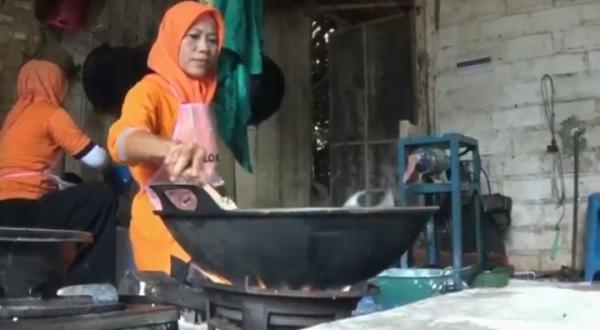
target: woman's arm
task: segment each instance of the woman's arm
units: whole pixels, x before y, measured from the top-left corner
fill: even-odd
[[[182,177],[194,180],[199,179],[202,175],[204,148],[191,143],[183,143],[155,134],[159,129],[158,103],[155,99],[162,91],[152,83],[142,80],[129,91],[125,99],[121,116],[110,128],[107,145],[113,159],[119,163],[135,164],[152,162],[157,165],[164,164],[173,181]]]
[[[109,157],[106,151],[101,147],[92,141],[79,127],[65,110],[59,110],[54,113],[47,123],[47,129],[53,141],[69,154],[79,161],[92,168],[102,170],[108,166],[109,162]]]
[[[174,143],[173,141],[164,137],[158,136],[143,130],[136,130],[123,137],[122,143],[118,146],[120,150],[121,159],[129,163],[133,163],[154,162],[161,163],[168,153],[169,150]]]
[[[126,135],[120,147],[122,149],[121,158],[126,161],[131,163],[144,162],[150,162],[163,163],[172,180],[174,181],[182,177],[189,179],[200,180],[203,165],[204,149],[196,144],[179,142],[155,135],[146,131],[140,130],[136,130]]]

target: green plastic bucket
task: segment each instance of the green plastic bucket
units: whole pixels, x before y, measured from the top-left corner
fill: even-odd
[[[394,308],[428,298],[440,295],[444,289],[453,272],[448,270],[436,269],[411,269],[393,268],[383,272],[369,282],[376,286],[379,290],[374,296],[374,302],[386,309]]]

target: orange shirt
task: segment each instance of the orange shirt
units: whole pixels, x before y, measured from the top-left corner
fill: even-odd
[[[37,199],[52,190],[56,189],[55,184],[41,174],[45,170],[52,166],[62,150],[75,157],[83,156],[89,147],[93,146],[91,139],[83,133],[65,110],[41,101],[30,105],[29,107],[35,107],[23,113],[15,124],[0,132],[0,178],[18,172],[40,172],[39,176],[30,176],[19,178],[5,178],[0,180],[0,200],[13,199]]]
[[[121,133],[128,128],[136,128],[145,130],[159,136],[171,137],[176,123],[179,109],[179,102],[170,92],[151,79],[144,78],[129,91],[124,102],[120,119],[114,123],[109,132],[108,141],[108,149],[114,161],[122,163],[117,148],[117,141]],[[189,256],[172,237],[162,220],[154,214],[149,200],[141,188],[133,200],[132,209],[132,217],[130,225],[130,235],[137,269],[144,271],[161,271],[169,273],[171,268],[170,257],[174,256],[185,262],[191,260]],[[158,169],[159,164],[143,163],[128,164],[133,177],[140,186],[144,186]]]

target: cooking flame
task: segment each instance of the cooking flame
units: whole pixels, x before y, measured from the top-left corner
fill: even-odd
[[[345,292],[349,292],[351,290],[352,286],[348,286],[344,287],[341,291],[347,293]]]
[[[198,269],[202,275],[203,275],[211,281],[216,284],[225,285],[233,285],[233,283],[223,276],[217,273],[212,272],[202,269],[199,266]]]
[[[300,291],[305,292],[309,292],[313,291],[312,287],[309,285],[305,285],[301,287]]]
[[[256,280],[257,286],[261,289],[267,289],[267,287],[263,280],[259,277],[257,275]]]

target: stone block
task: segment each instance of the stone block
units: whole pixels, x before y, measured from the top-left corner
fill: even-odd
[[[596,71],[600,71],[600,51],[590,51],[588,54],[588,58],[590,66],[590,69]]]
[[[555,55],[500,65],[497,71],[501,72],[508,71],[508,76],[510,81],[523,81],[540,80],[544,74],[557,75],[585,72],[587,69],[585,61],[585,53],[578,53],[576,54],[557,54]],[[506,74],[501,78],[505,79]]]
[[[554,46],[551,33],[544,33],[544,34],[540,34],[515,38],[506,40],[498,45],[496,52],[499,60],[503,62],[507,62],[511,63],[527,59],[550,55],[554,53]]]
[[[504,192],[516,201],[536,201],[549,199],[552,197],[551,190],[551,181],[547,178],[542,178],[538,179],[510,180],[505,181],[503,184]]]
[[[586,200],[590,194],[600,192],[600,176],[596,175],[591,175],[587,174],[579,177],[579,194],[580,202]],[[574,195],[573,176],[572,172],[565,175],[566,186],[565,193],[567,198],[572,199]]]
[[[488,0],[484,1],[476,0],[454,0],[450,1],[441,1],[440,14],[440,26],[444,27],[446,26],[459,24],[474,20],[482,20],[488,18],[498,17],[504,15],[506,12],[506,3],[502,0]]]
[[[597,98],[600,87],[600,73],[595,72],[591,74],[577,74],[561,76],[559,75],[553,77],[556,88],[556,97],[558,101],[571,101],[576,100]]]
[[[482,85],[489,85],[493,84],[494,86],[505,81],[509,77],[504,77],[503,73],[495,70],[468,74],[460,74],[456,72],[446,72],[441,74],[436,77],[436,89],[441,90],[457,90],[463,88],[476,88]]]
[[[564,206],[559,206],[554,202],[549,203],[527,204],[514,203],[512,210],[512,218],[514,226],[532,226],[540,228],[551,229],[560,221],[560,223],[565,224],[572,219],[572,203],[565,203]]]
[[[588,26],[583,26],[572,29],[564,32],[562,43],[562,49],[565,51],[573,51],[592,50],[600,48],[600,26],[596,25],[592,25]]]
[[[13,17],[9,15],[3,14],[4,13],[0,14],[0,24],[9,24],[13,22]]]
[[[507,249],[510,250],[531,251],[550,250],[558,234],[559,241],[561,233],[555,230],[529,229],[511,228],[506,241]]]
[[[446,102],[439,104],[443,107],[447,107],[451,109],[478,110],[494,108],[501,100],[502,86],[496,81],[490,78],[487,82],[475,85],[465,85],[455,90],[447,91],[444,99],[440,100]]]
[[[598,1],[596,0],[554,0],[556,6],[568,6],[581,5],[586,4],[595,3]]]
[[[594,1],[594,2],[580,7],[583,21],[584,24],[594,24],[598,23],[599,20],[600,22],[600,2],[596,1]]]
[[[538,253],[530,254],[524,254],[522,253],[518,254],[509,252],[509,263],[513,265],[517,271],[522,271],[537,270],[541,267]]]
[[[497,111],[492,114],[492,124],[494,129],[501,129],[522,128],[532,126],[542,125],[544,122],[542,110],[539,106],[533,106],[529,107],[525,107],[504,111]]]
[[[507,177],[524,176],[538,176],[551,173],[553,166],[552,158],[542,151],[537,153],[532,153],[511,157],[507,157],[501,161],[499,161],[500,171],[502,175]]]
[[[587,100],[576,101],[566,102],[560,102],[555,104],[555,120],[557,124],[563,121],[572,116],[575,116],[576,120],[583,121],[591,120],[600,116],[600,112],[597,112],[597,105],[598,101],[591,99]],[[599,143],[600,146],[600,140]]]
[[[563,266],[571,267],[571,254],[570,250],[560,250],[553,259],[549,250],[541,254],[540,259],[540,264],[541,266],[539,270],[549,272],[561,270]]]
[[[1,25],[0,26],[0,45],[8,43],[8,42],[10,39],[11,32],[9,27]]]
[[[550,142],[551,139],[550,134],[547,130],[540,130],[542,129],[534,130],[533,129],[520,132],[514,132],[511,136],[512,141],[514,148],[514,155],[525,155],[529,154],[533,152],[538,153],[542,153],[546,151],[546,147]]]
[[[483,38],[507,38],[519,36],[523,36],[535,33],[533,30],[530,14],[520,14],[518,15],[504,16],[496,19],[485,21],[481,23],[481,32]]]
[[[507,13],[509,14],[525,12],[529,12],[533,11],[547,8],[552,7],[552,0],[506,0],[507,4]]]
[[[478,20],[461,24],[446,26],[441,28],[436,32],[437,42],[439,47],[456,46],[470,42],[481,38],[481,24]]]
[[[480,153],[484,155],[493,155],[502,156],[511,155],[513,152],[513,147],[510,136],[511,132],[492,130],[486,131],[473,131],[468,134],[478,139],[480,149]]]
[[[583,18],[582,9],[579,7],[564,7],[564,8],[530,11],[526,13],[508,16],[503,17],[481,23],[481,29],[484,38],[511,38],[569,29],[582,24]]]
[[[532,82],[518,82],[505,84],[502,88],[501,96],[497,98],[495,105],[500,108],[513,108],[515,109],[521,106],[527,106],[533,104],[541,104],[541,99],[540,84],[537,80]]]
[[[581,7],[576,6],[574,7],[567,7],[544,10],[531,13],[532,32],[548,32],[553,31],[553,32],[570,29],[579,26],[583,19]]]
[[[21,31],[12,31],[11,34],[11,38],[15,39],[16,40],[24,41],[27,40],[28,37],[26,33]]]
[[[492,130],[492,121],[490,113],[482,111],[469,111],[459,112],[453,111],[455,112],[448,112],[440,114],[437,118],[437,122],[441,131],[468,132],[472,127],[476,127],[481,130]]]
[[[598,173],[598,166],[599,164],[597,159],[598,155],[598,151],[594,150],[587,149],[580,152],[579,159],[579,167],[581,176],[586,176]],[[565,173],[574,173],[574,157],[571,155],[563,155],[563,168]],[[592,141],[596,144],[599,143],[596,141]]]
[[[24,0],[13,0],[11,1],[14,7],[23,10],[30,11],[33,9],[34,5],[34,1]]]
[[[435,62],[436,72],[440,73],[441,72],[453,71],[455,69],[457,60],[458,50],[456,47],[451,47],[441,47],[437,48],[436,53],[436,57]]]

